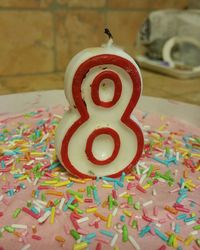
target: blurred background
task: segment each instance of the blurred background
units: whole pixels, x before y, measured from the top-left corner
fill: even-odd
[[[145,20],[152,11],[168,9],[200,9],[200,0],[0,0],[0,95],[4,94],[51,89],[63,89],[63,81],[65,68],[71,57],[84,48],[98,46],[107,41],[107,38],[104,33],[104,28],[108,27],[111,31],[113,35],[115,43],[123,48],[134,58],[138,52],[137,39],[138,33]],[[194,104],[200,104],[200,78],[184,80],[174,78],[142,69],[144,85],[143,95],[161,97]]]

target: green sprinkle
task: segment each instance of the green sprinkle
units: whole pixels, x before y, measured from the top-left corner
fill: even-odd
[[[77,196],[80,198],[83,198],[83,194],[80,193],[70,189],[66,191],[68,192],[68,193],[72,195]]]
[[[133,220],[132,223],[132,227],[133,229],[137,229],[137,220]]]
[[[140,210],[141,206],[139,201],[138,201],[134,204],[134,208],[137,210]]]
[[[16,217],[20,214],[21,210],[22,209],[18,208],[14,211],[13,216],[13,218],[18,218]]]
[[[200,224],[198,225],[193,226],[193,229],[196,230],[200,230]]]
[[[92,191],[90,186],[87,186],[86,191],[87,189],[87,197],[91,197],[92,195]]]
[[[9,226],[4,226],[4,230],[10,233],[13,233],[15,230],[13,227]]]
[[[168,246],[173,246],[173,244],[175,236],[174,234],[171,234],[170,237],[169,237],[167,242]]]
[[[131,194],[128,198],[128,203],[129,205],[133,205],[133,196]]]
[[[110,196],[109,194],[108,199],[109,210],[112,210],[113,208],[113,200],[111,194]]]
[[[123,242],[127,242],[128,240],[128,230],[126,225],[124,224],[122,228],[122,240]]]
[[[75,240],[76,240],[80,239],[80,235],[76,230],[72,229],[71,228],[70,233]]]

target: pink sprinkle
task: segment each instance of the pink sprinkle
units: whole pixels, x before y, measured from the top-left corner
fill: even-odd
[[[72,212],[70,215],[70,219],[73,225],[76,230],[80,229],[80,227],[76,220],[77,219],[79,218],[75,218],[74,214]]]
[[[93,203],[93,199],[89,198],[85,198],[84,201],[86,203]]]
[[[101,235],[101,237],[99,236],[95,238],[95,240],[106,244],[109,244],[109,240],[107,240],[107,239],[102,237]]]
[[[165,247],[167,246],[163,245],[157,250],[165,250],[167,248]]]
[[[143,215],[142,217],[145,221],[149,222],[153,222],[153,219],[147,216]]]
[[[67,235],[68,234],[70,233],[70,229],[68,224],[66,224],[68,223],[64,224],[64,231]]]
[[[148,210],[145,208],[143,208],[143,214],[146,216],[148,216]]]
[[[96,250],[101,250],[102,248],[102,246],[100,242],[98,242],[96,248]]]
[[[77,230],[77,231],[79,234],[86,235],[89,233],[88,231],[80,228],[78,229]]]
[[[129,219],[128,223],[131,227],[132,223],[132,222],[134,218],[134,214],[133,213]]]
[[[23,207],[22,210],[26,213],[33,217],[33,218],[38,219],[40,218],[40,214],[36,214],[34,213],[29,209],[25,207]]]
[[[145,193],[147,192],[143,187],[138,184],[136,187],[136,190],[137,188],[140,192]]]
[[[166,222],[166,220],[167,219],[163,218],[159,220],[159,223],[162,224]]]
[[[117,200],[117,194],[116,190],[112,190],[112,194],[113,198]]]
[[[32,235],[32,239],[39,240],[43,239],[38,235]]]
[[[0,217],[4,216],[3,215],[3,212],[0,212]]]
[[[154,206],[153,211],[154,216],[158,216],[158,207],[156,206]]]
[[[173,216],[169,213],[167,213],[167,217],[172,220],[174,220],[174,216]]]

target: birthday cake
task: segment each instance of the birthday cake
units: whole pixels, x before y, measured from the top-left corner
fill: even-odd
[[[200,140],[198,137],[200,129],[190,124],[172,117],[166,117],[156,114],[145,114],[141,111],[136,110],[135,115],[141,124],[144,132],[144,149],[141,158],[129,174],[122,173],[120,178],[101,177],[94,180],[88,178],[82,179],[69,175],[61,165],[56,157],[54,142],[56,128],[62,118],[64,109],[61,105],[51,108],[42,108],[31,112],[10,117],[1,117],[0,126],[0,250],[27,249],[72,249],[76,250],[87,249],[137,249],[161,250],[168,249],[199,249],[200,245],[199,231],[200,227],[200,219],[199,214],[200,208],[199,193],[200,183],[199,172],[200,168],[199,151]]]

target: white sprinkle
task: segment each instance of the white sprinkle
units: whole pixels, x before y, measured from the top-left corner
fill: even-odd
[[[192,235],[197,235],[198,233],[198,231],[196,230],[194,231],[193,231],[189,234]]]
[[[25,164],[28,166],[34,163],[34,160],[32,160],[27,163]]]
[[[31,179],[28,177],[25,179],[30,183],[32,183]]]
[[[143,174],[145,174],[149,171],[149,167],[147,168],[143,171]]]
[[[0,201],[2,201],[4,196],[2,195],[0,195]]]
[[[110,246],[113,247],[117,241],[119,235],[118,234],[117,232],[112,239],[110,243]]]
[[[77,220],[78,223],[82,223],[89,220],[89,217],[84,217]]]
[[[59,205],[59,210],[62,210],[63,206],[65,202],[65,198],[61,198],[61,201]]]
[[[176,230],[175,229],[175,224],[174,220],[171,224],[172,231]]]
[[[147,175],[148,174],[146,174],[142,175],[142,177],[140,179],[139,184],[141,185],[145,179]]]
[[[139,164],[136,164],[136,169],[137,175],[141,175],[140,168],[139,169]]]
[[[150,200],[148,201],[144,203],[143,202],[143,207],[145,207],[153,203],[153,202],[154,201]]]
[[[184,223],[187,225],[191,225],[197,222],[194,220]]]
[[[35,200],[33,200],[33,204],[37,206],[35,207],[41,208],[39,209],[44,209],[45,206],[44,206]]]
[[[42,205],[45,206],[47,205],[47,202],[46,201],[42,201],[42,200],[37,199],[34,201],[36,201]]]
[[[45,141],[49,136],[49,133],[48,133],[44,135],[42,139],[41,139],[39,143],[41,143]]]
[[[180,157],[180,153],[178,151],[176,154],[176,160],[179,161]]]
[[[118,207],[114,207],[116,208],[113,210],[112,216],[116,216],[116,215],[118,211]]]
[[[156,223],[157,228],[158,227],[161,227],[161,224],[160,223]]]
[[[33,183],[34,187],[36,185],[39,179],[39,178],[36,177]]]
[[[26,250],[30,248],[32,246],[29,244],[27,244],[20,249],[22,250]]]
[[[154,197],[155,196],[157,195],[156,189],[153,189],[152,193]]]
[[[161,178],[157,178],[158,181],[163,183],[167,183],[166,182],[165,180]]]
[[[127,194],[127,192],[122,192],[124,193],[121,193],[117,196],[121,197]]]
[[[179,170],[175,169],[175,175],[174,173],[175,177],[177,177],[178,173],[178,171]]]
[[[129,235],[128,238],[129,240],[136,250],[141,250],[140,246],[138,244],[133,237]]]
[[[17,224],[12,224],[11,227],[18,229],[27,229],[27,225]]]
[[[57,114],[53,114],[53,118],[54,117],[61,119],[62,119],[62,116],[61,116]]]
[[[51,211],[46,211],[43,216],[38,219],[38,222],[41,223],[42,223],[47,220],[47,218],[51,215]]]
[[[106,184],[111,184],[105,180],[103,180],[103,183]]]

